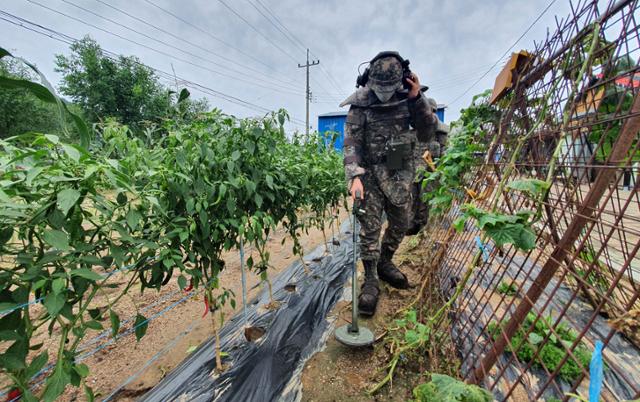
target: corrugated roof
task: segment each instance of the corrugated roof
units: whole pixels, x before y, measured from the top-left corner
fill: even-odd
[[[346,111],[339,111],[335,112],[331,112],[318,115],[318,117],[331,117],[346,116],[348,112]]]

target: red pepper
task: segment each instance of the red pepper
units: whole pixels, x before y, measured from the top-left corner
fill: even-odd
[[[190,292],[193,288],[193,279],[190,279],[190,284],[182,290],[185,292]]]
[[[205,295],[204,297],[205,311],[202,317],[204,318],[208,313],[209,311],[209,302],[207,296]]]
[[[6,402],[10,402],[18,399],[21,397],[22,393],[19,389],[15,388],[14,387],[7,395],[7,397]]]

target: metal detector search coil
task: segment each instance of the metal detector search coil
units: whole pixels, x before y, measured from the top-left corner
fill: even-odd
[[[360,191],[356,192],[353,206],[352,229],[353,242],[352,261],[352,323],[344,325],[336,329],[335,334],[336,339],[341,343],[350,347],[362,347],[374,344],[374,333],[364,326],[359,326],[358,319],[358,297],[357,274],[357,255],[358,243],[357,220],[357,216],[360,212],[360,205],[362,200]]]

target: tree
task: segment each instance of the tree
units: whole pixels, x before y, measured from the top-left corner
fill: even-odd
[[[60,91],[74,100],[82,109],[87,118],[92,122],[98,122],[108,117],[112,117],[134,129],[139,127],[146,122],[159,123],[162,119],[175,116],[176,97],[174,92],[169,90],[159,82],[158,78],[152,70],[143,64],[134,56],[127,57],[121,56],[116,59],[107,56],[96,41],[87,36],[80,41],[70,45],[71,55],[56,55],[56,71],[61,72],[64,76],[60,86]],[[191,116],[207,108],[206,102],[185,100],[187,109],[184,116]]]
[[[47,133],[59,133],[61,128],[59,118],[54,107],[41,101],[26,90],[21,88],[13,89],[0,89],[0,139],[30,131],[37,131]],[[1,59],[0,64],[0,76],[18,79],[35,80],[36,78],[25,65],[14,59]]]

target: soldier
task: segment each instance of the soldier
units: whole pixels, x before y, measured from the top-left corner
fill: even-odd
[[[364,196],[364,213],[358,219],[361,225],[360,238],[360,254],[365,270],[365,278],[359,299],[359,314],[370,316],[375,313],[379,294],[378,277],[395,288],[406,289],[409,285],[407,278],[392,262],[392,258],[408,228],[411,217],[413,199],[412,192],[415,175],[413,152],[417,133],[424,142],[432,140],[437,118],[428,105],[418,78],[408,67],[409,63],[396,52],[381,52],[369,62],[369,66],[357,81],[359,89],[340,105],[351,105],[346,120],[346,130],[344,144],[344,161],[347,183],[353,198],[358,192]],[[380,247],[379,242],[383,211],[387,214],[388,224]],[[415,132],[409,129],[415,127]]]
[[[423,194],[433,190],[429,184],[423,188],[422,178],[420,172],[423,169],[430,172],[432,168],[427,162],[427,160],[434,160],[441,157],[444,153],[447,141],[449,131],[449,127],[438,120],[437,125],[432,127],[425,139],[420,135],[414,149],[414,159],[416,166],[417,177],[413,187],[413,194],[414,200],[412,214],[412,218],[409,229],[407,230],[406,235],[416,235],[425,226],[428,221],[429,215],[429,205],[422,200]],[[437,102],[432,98],[426,98],[428,105],[434,114],[437,112]],[[427,141],[428,137],[432,140]]]

